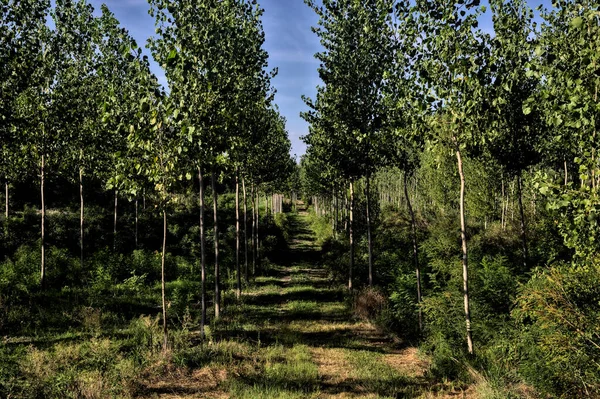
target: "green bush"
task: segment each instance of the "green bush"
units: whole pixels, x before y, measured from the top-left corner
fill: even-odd
[[[596,259],[586,263],[576,264],[558,264],[546,270],[536,269],[529,282],[520,290],[513,316],[520,324],[522,333],[520,340],[514,343],[521,349],[522,358],[520,371],[525,378],[541,390],[566,398],[585,397],[595,397],[600,395],[600,260]]]

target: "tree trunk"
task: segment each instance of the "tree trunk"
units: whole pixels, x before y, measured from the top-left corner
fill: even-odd
[[[353,224],[354,199],[354,191],[353,182],[351,179],[350,184],[350,202],[349,225],[349,230],[350,252],[350,261],[349,272],[348,289],[351,293],[352,289],[352,276],[354,265],[354,247]]]
[[[272,210],[270,205],[269,204],[269,196],[266,192],[265,195],[265,212],[267,219],[267,226],[270,226],[270,224],[269,224],[272,217]]]
[[[40,190],[41,192],[41,261],[40,284],[43,289],[44,288],[45,282],[45,220],[46,216],[45,201],[45,155],[42,153],[41,160]]]
[[[501,211],[501,226],[504,231],[505,227],[505,218],[506,214],[505,209],[505,188],[504,179],[502,176],[502,180],[501,191],[502,189],[501,198],[502,198],[501,203],[502,210]]]
[[[373,285],[373,274],[372,251],[372,241],[371,230],[370,207],[370,177],[368,174],[366,177],[365,195],[366,197],[366,217],[367,227],[368,249],[368,256],[369,282],[369,286],[372,287]]]
[[[117,224],[118,204],[118,192],[119,191],[115,190],[114,203],[114,215],[113,236],[113,250],[116,251],[117,239]]]
[[[255,190],[254,184],[252,184],[251,194],[252,196],[252,238],[251,236],[252,242],[252,274],[255,275],[256,269],[257,248],[256,241],[257,243],[256,234],[257,219],[256,216],[256,205],[257,199],[256,201],[257,196]]]
[[[257,187],[256,198],[256,204],[257,202],[256,211],[256,251],[257,265],[255,266],[259,267],[260,265],[260,222],[260,197],[258,192],[258,188]]]
[[[213,211],[214,223],[213,227],[214,237],[215,265],[215,291],[214,293],[215,319],[218,319],[220,316],[221,304],[220,281],[219,258],[218,231],[217,206],[216,178],[216,174],[214,170],[213,170],[211,178],[212,189],[213,193]]]
[[[333,226],[334,238],[337,238],[338,222],[338,200],[336,191],[334,188],[333,193],[333,208],[334,206],[333,215]]]
[[[236,172],[235,180],[236,190],[235,198],[236,228],[236,281],[237,285],[236,292],[236,296],[238,300],[241,298],[241,275],[239,253],[240,255],[240,217],[239,194],[239,168]]]
[[[9,213],[9,185],[8,180],[9,179],[5,180],[5,217],[6,221],[8,221]]]
[[[518,198],[520,217],[520,230],[522,243],[523,255],[523,265],[526,270],[527,267],[528,255],[528,251],[526,233],[526,225],[524,213],[524,209],[522,199],[522,175],[520,171],[517,177]]]
[[[248,270],[248,252],[247,229],[247,195],[244,176],[242,179],[243,203],[243,226],[244,248],[244,277],[247,285],[249,281]]]
[[[200,234],[201,267],[201,336],[203,340],[205,337],[206,311],[206,273],[205,250],[205,244],[206,240],[205,236],[204,215],[204,183],[201,168],[198,166],[199,190],[199,198],[200,216],[199,220]]]
[[[137,250],[138,248],[138,214],[138,199],[136,195],[135,204],[135,246]]]
[[[564,159],[564,185],[567,186],[568,182],[568,168],[567,161],[568,160]]]
[[[347,235],[349,235],[349,225],[348,221],[349,217],[349,207],[347,194],[345,194],[344,197],[344,216],[343,214],[344,222],[344,229]]]
[[[404,176],[404,191],[408,209],[411,217],[412,236],[413,246],[413,256],[416,274],[417,286],[417,296],[418,314],[419,332],[422,333],[423,329],[422,310],[420,305],[422,300],[421,283],[420,268],[418,258],[418,244],[417,239],[416,220],[414,212],[411,203],[408,191],[407,173],[405,171]]]
[[[456,154],[461,186],[460,193],[460,210],[461,232],[462,250],[463,254],[462,258],[463,270],[463,285],[464,305],[467,336],[468,354],[474,354],[471,323],[468,283],[468,262],[467,239],[466,231],[465,208],[464,200],[465,198],[465,179],[462,159],[460,151],[457,146]]]
[[[81,167],[79,169],[79,183],[80,205],[80,260],[81,266],[83,269],[84,255],[84,208],[83,185],[83,171]]]
[[[163,351],[167,352],[168,346],[167,323],[166,301],[165,292],[165,259],[166,249],[167,227],[167,216],[166,209],[163,209],[163,239],[161,261],[161,288],[162,302],[163,324]]]

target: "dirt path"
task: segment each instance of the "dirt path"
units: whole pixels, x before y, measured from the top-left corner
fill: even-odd
[[[266,277],[259,277],[246,292],[242,304],[228,307],[222,321],[211,332],[211,343],[203,348],[190,348],[188,358],[178,361],[188,366],[185,370],[179,369],[168,378],[162,377],[147,384],[144,397],[153,398],[387,398],[420,398],[439,397],[431,393],[424,376],[427,365],[418,355],[416,348],[406,347],[382,334],[370,324],[353,318],[345,299],[344,288],[331,286],[326,271],[318,267],[319,251],[308,223],[308,214],[288,215],[292,227],[290,247],[277,265],[273,265]]]

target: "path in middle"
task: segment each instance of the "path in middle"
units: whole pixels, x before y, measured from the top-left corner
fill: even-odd
[[[191,351],[190,359],[184,359],[192,368],[191,374],[186,377],[186,390],[176,391],[182,379],[172,382],[170,386],[162,380],[161,395],[150,397],[177,398],[207,397],[230,398],[399,398],[417,398],[422,396],[425,386],[424,373],[426,366],[416,355],[417,349],[402,347],[379,332],[370,323],[354,319],[345,298],[344,288],[332,286],[325,270],[318,266],[319,250],[306,213],[286,215],[291,223],[290,248],[279,255],[277,264],[270,266],[266,277],[257,277],[253,286],[245,293],[241,304],[228,306],[223,318],[211,334],[212,343],[202,350]],[[190,381],[196,381],[197,390],[189,389]]]

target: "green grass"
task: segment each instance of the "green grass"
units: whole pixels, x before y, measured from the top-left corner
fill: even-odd
[[[400,374],[396,369],[387,364],[382,354],[364,350],[346,350],[345,352],[347,361],[351,364],[351,376],[356,382],[358,386],[368,392],[376,393],[382,397],[396,398],[401,394],[406,394],[408,390],[412,394],[413,387],[409,378]]]
[[[198,396],[207,393],[205,385],[194,388],[192,374],[202,371],[210,374],[214,385],[208,390],[235,398],[278,398],[285,399],[316,398],[323,394],[348,394],[352,397],[404,397],[417,398],[422,387],[390,366],[380,352],[388,349],[374,346],[363,334],[366,324],[353,320],[343,289],[326,287],[327,275],[303,258],[290,253],[296,263],[287,266],[272,264],[265,276],[257,276],[239,302],[230,292],[226,297],[223,315],[219,321],[211,320],[206,330],[207,340],[201,343],[198,328],[197,283],[181,279],[169,283],[170,352],[162,353],[162,323],[156,307],[159,290],[155,284],[146,285],[136,281],[125,284],[115,297],[100,295],[95,306],[80,306],[59,315],[73,323],[69,328],[45,333],[33,342],[31,337],[9,350],[0,346],[0,359],[5,362],[0,368],[0,383],[16,398],[36,397],[99,398],[110,397],[133,398],[139,395],[146,397],[160,397],[161,386]],[[321,369],[323,360],[314,356],[318,348],[327,348],[336,360],[330,366],[331,370]],[[292,245],[291,252],[297,248],[318,250],[313,241],[303,236],[303,241]],[[328,372],[345,378],[337,386],[326,383]],[[289,219],[296,228],[306,226],[306,217],[294,216]],[[124,303],[129,310],[126,318],[118,309]],[[198,384],[208,380],[200,378]]]

